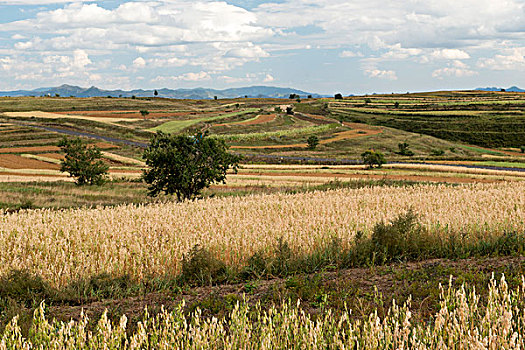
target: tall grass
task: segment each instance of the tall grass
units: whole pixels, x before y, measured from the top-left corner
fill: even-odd
[[[0,339],[0,349],[29,349],[34,348],[73,349],[452,349],[522,349],[525,345],[525,278],[516,290],[510,290],[503,276],[499,283],[492,279],[487,300],[482,302],[475,291],[467,292],[466,286],[441,288],[440,297],[440,308],[426,323],[413,320],[410,308],[410,299],[404,306],[393,305],[384,318],[379,317],[377,311],[364,318],[355,318],[350,309],[337,316],[327,309],[316,317],[312,317],[301,309],[299,304],[286,303],[263,312],[259,305],[250,306],[245,302],[239,302],[225,318],[205,318],[199,309],[187,317],[183,311],[183,304],[172,312],[163,311],[155,316],[149,316],[147,312],[135,330],[128,330],[126,316],[122,316],[118,322],[112,323],[104,312],[93,332],[88,326],[89,319],[83,314],[79,321],[59,322],[47,320],[43,303],[35,312],[33,324],[28,337],[24,338],[16,317],[6,328]]]

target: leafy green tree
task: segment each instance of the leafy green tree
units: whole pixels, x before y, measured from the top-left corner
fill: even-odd
[[[214,183],[224,183],[227,170],[231,168],[236,172],[238,167],[239,157],[227,152],[228,148],[224,141],[214,138],[208,137],[206,133],[198,133],[194,136],[165,134],[160,132],[152,137],[149,147],[145,151],[143,156],[149,169],[144,171],[143,178],[148,185],[149,195],[155,196],[162,192],[169,195],[174,193],[179,201],[192,200],[198,197],[203,189]]]
[[[317,136],[313,135],[307,139],[307,148],[310,150],[314,150],[317,146],[319,144],[319,140]]]
[[[77,185],[100,185],[105,182],[109,167],[102,160],[102,154],[99,148],[93,145],[86,145],[80,138],[72,139],[63,138],[58,145],[65,154],[65,157],[61,164],[61,171],[68,172],[70,177],[76,177],[75,181]]]
[[[155,97],[159,95],[157,94],[159,94],[157,90],[154,90],[154,95]]]
[[[366,164],[370,169],[375,167],[376,165],[379,169],[383,164],[387,163],[384,156],[382,152],[377,151],[377,152],[371,149],[361,154],[362,159],[364,164]]]
[[[146,119],[147,115],[149,115],[149,111],[145,110],[141,110],[140,112],[143,118]]]
[[[343,98],[342,94],[338,93],[334,95],[334,99],[339,100],[343,100]]]
[[[521,153],[525,153],[525,146],[522,146],[520,147]]]

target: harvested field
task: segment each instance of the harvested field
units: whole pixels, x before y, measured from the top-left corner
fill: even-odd
[[[108,111],[83,111],[63,112],[59,112],[55,114],[70,115],[97,118],[122,119],[124,120],[135,119],[150,119],[163,118],[178,117],[217,114],[217,111],[208,111],[204,112],[196,111],[149,111],[149,114],[144,118],[140,112],[136,110],[130,111]]]
[[[95,121],[97,122],[112,123],[120,121],[135,119],[142,119],[142,117],[138,118],[122,117],[123,116],[113,117],[109,117],[95,116],[97,117],[79,115],[68,113],[56,113],[37,111],[33,111],[29,112],[4,112],[5,115],[9,117],[19,117],[28,118],[33,117],[37,118],[54,119],[66,118],[75,119],[81,119]]]
[[[26,147],[8,147],[0,148],[0,153],[27,153],[40,152],[38,153],[45,152],[59,152],[60,148],[56,146],[28,146]],[[112,149],[119,148],[118,146],[110,143],[102,142],[97,143],[93,144],[102,149]]]
[[[13,154],[0,154],[0,167],[11,169],[47,169],[56,170],[61,169],[59,165],[46,162],[40,160],[32,159]]]

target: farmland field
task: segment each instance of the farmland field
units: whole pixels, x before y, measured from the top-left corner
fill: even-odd
[[[489,348],[515,348],[524,344],[525,204],[525,98],[519,93],[458,91],[428,93],[291,100],[243,98],[228,100],[174,100],[158,98],[0,98],[0,341],[0,348],[64,347],[74,347],[175,348],[287,348],[447,348],[452,344],[482,344]],[[204,132],[227,143],[231,151],[243,157],[237,173],[229,171],[225,182],[208,187],[200,200],[178,203],[172,196],[149,197],[140,176],[147,167],[141,154],[156,131],[180,134]],[[57,144],[63,138],[79,137],[102,150],[102,159],[109,168],[109,182],[100,186],[78,186],[60,169],[64,156]],[[388,161],[381,168],[368,168],[362,162],[361,153],[370,149],[381,151]],[[317,136],[318,146],[308,149],[307,138]],[[402,152],[401,143],[411,152]]]

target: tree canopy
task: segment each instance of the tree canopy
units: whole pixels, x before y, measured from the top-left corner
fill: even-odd
[[[102,160],[102,154],[99,148],[93,145],[87,145],[79,138],[71,139],[63,138],[58,145],[65,154],[65,157],[61,164],[61,171],[69,173],[71,177],[75,177],[76,185],[100,185],[105,182],[109,167]]]

